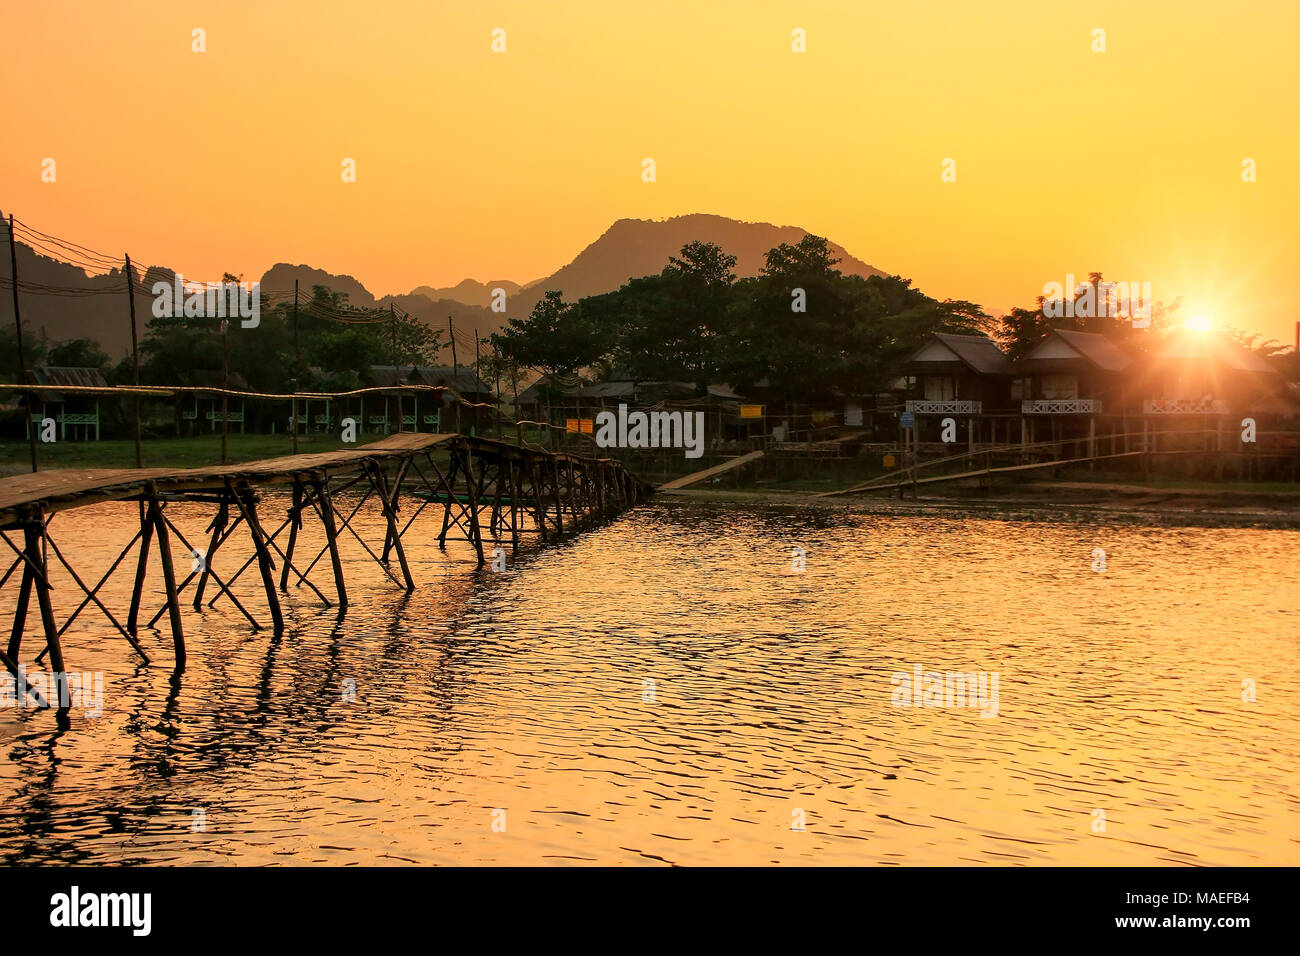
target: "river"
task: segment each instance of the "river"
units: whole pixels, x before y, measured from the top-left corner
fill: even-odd
[[[435,519],[418,522],[406,538],[418,589],[405,595],[355,545],[345,552],[353,605],[342,619],[305,589],[291,589],[284,635],[252,631],[229,603],[186,617],[189,666],[173,683],[166,630],[143,635],[155,665],[139,666],[126,642],[86,611],[63,638],[69,670],[103,672],[102,713],[73,708],[71,729],[60,733],[50,713],[10,706],[0,711],[0,858],[9,863],[240,864],[1294,864],[1300,861],[1300,810],[1296,795],[1299,714],[1300,530],[1196,526],[1165,518],[1044,508],[965,511],[887,503],[832,509],[653,501],[594,531],[508,558],[505,571],[477,570],[464,543],[437,551]],[[95,580],[133,533],[134,505],[109,503],[58,516],[50,532],[82,576]],[[912,679],[977,674],[978,700],[908,689]],[[199,505],[170,505],[182,530],[198,541],[210,515]],[[253,615],[268,618],[253,571],[236,588]],[[130,574],[112,579],[104,600],[124,618]],[[56,576],[55,615],[62,621],[75,592]],[[30,665],[40,638],[30,625],[22,658]],[[331,594],[327,560],[312,577]],[[383,538],[373,518],[361,525],[371,543]],[[150,579],[150,605],[160,606],[159,580]],[[3,592],[8,624],[16,587]]]

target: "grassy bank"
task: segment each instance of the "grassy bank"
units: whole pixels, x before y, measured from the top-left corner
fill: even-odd
[[[102,468],[129,468],[135,465],[134,442],[129,440],[107,440],[98,442],[56,442],[36,445],[40,469],[69,468],[95,469]],[[221,463],[221,440],[219,434],[177,438],[152,438],[141,442],[144,467],[166,467],[187,468]],[[230,434],[228,438],[228,462],[237,462],[293,454],[292,436],[280,435]],[[0,441],[0,476],[30,472],[30,454],[27,441]],[[334,450],[344,446],[337,437],[315,434],[299,438],[299,452],[304,454]]]

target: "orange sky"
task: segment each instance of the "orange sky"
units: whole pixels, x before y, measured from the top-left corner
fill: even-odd
[[[343,2],[59,3],[6,5],[0,75],[8,94],[0,103],[0,208],[44,231],[203,279],[228,271],[254,276],[281,260],[352,274],[378,295],[473,278],[537,279],[568,261],[615,220],[704,212],[798,226],[829,237],[869,264],[910,277],[932,296],[970,298],[994,310],[1031,304],[1046,282],[1098,268],[1117,281],[1151,281],[1155,299],[1184,298],[1184,311],[1290,342],[1294,339],[1300,137],[1292,99],[1300,84],[1300,5],[1293,0],[1068,2],[698,2]],[[657,160],[657,183],[641,182],[642,158]],[[357,183],[340,180],[344,157],[357,159]],[[807,53],[791,52],[792,29],[807,31]],[[955,158],[957,182],[940,182],[940,163]],[[506,30],[506,53],[490,51],[494,27]],[[1241,163],[1256,160],[1258,182],[1242,183]],[[206,30],[207,53],[190,50],[195,27]],[[56,159],[57,182],[40,181],[46,157]],[[1105,29],[1106,53],[1091,52],[1093,29]]]

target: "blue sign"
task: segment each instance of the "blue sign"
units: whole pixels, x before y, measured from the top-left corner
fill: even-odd
[[[905,411],[900,414],[900,425],[904,428],[914,428],[914,414],[911,412]]]

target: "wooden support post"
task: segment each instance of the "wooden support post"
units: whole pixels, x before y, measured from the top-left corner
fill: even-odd
[[[218,512],[210,525],[211,535],[208,548],[203,557],[202,567],[193,603],[194,610],[200,610],[207,582],[211,575],[210,564],[221,541],[229,518],[228,499],[224,495],[218,507]]]
[[[148,517],[157,536],[159,557],[162,566],[169,618],[174,643],[175,670],[179,672],[184,670],[186,663],[186,651],[173,563],[169,534],[162,516],[161,507],[154,484],[150,482],[146,487],[148,502]],[[142,584],[143,574],[137,582],[137,588]],[[145,547],[142,542],[142,556]]]
[[[283,592],[287,592],[287,585],[292,559],[295,549],[298,531],[301,525],[301,513],[303,506],[304,489],[300,479],[295,475],[292,492],[292,504],[289,514],[290,524],[289,539],[283,563],[279,589]]]
[[[442,527],[437,540],[440,549],[445,551],[445,541],[452,520],[451,511],[456,498],[454,491],[457,472],[460,466],[460,458],[457,448],[453,447],[451,451],[450,464],[447,475],[444,480],[445,490],[447,497],[444,507],[444,511]]]
[[[520,540],[519,521],[519,504],[522,493],[522,483],[520,460],[512,456],[509,462],[509,470],[511,501],[510,510],[510,521],[512,544],[512,554],[517,552]]]
[[[275,585],[273,572],[274,566],[266,540],[266,536],[257,516],[255,499],[253,490],[245,483],[236,489],[228,483],[228,488],[238,507],[245,522],[249,529],[275,632],[280,633],[284,627],[283,615]]]
[[[24,525],[25,548],[26,560],[33,572],[33,584],[36,594],[51,667],[55,680],[51,695],[52,703],[57,702],[60,715],[66,719],[69,701],[66,669],[57,626],[53,614],[47,565],[44,559],[43,549],[44,525],[43,519],[39,519],[34,523],[30,522]],[[18,664],[16,656],[13,663]]]
[[[493,480],[493,495],[490,507],[490,534],[495,539],[499,538],[502,514],[502,504],[503,474],[505,466],[504,460],[498,458],[496,474]],[[484,467],[484,476],[486,482],[486,467]],[[485,482],[480,490],[485,490]]]
[[[330,554],[339,605],[341,609],[348,607],[348,600],[342,566],[337,544],[337,533],[334,517],[334,509],[327,487],[328,478],[316,474],[312,479],[312,485],[315,496],[320,505],[320,512],[327,540],[327,547]]]
[[[553,454],[550,458],[552,485],[552,496],[555,509],[558,533],[563,536],[564,526],[560,493],[560,471],[557,459]]]
[[[1148,417],[1144,415],[1143,420],[1142,462],[1143,476],[1144,481],[1149,480],[1150,474],[1150,455],[1151,447],[1150,442],[1151,438],[1150,433],[1150,421]]]
[[[376,461],[372,461],[367,464],[372,480],[380,499],[387,526],[387,538],[397,555],[405,587],[408,592],[413,591],[415,587],[405,554],[396,517],[396,492],[391,492],[387,485],[387,476],[382,466]]]
[[[575,484],[574,467],[571,460],[566,460],[566,464],[565,473],[567,481],[567,494],[569,509],[575,523],[577,522],[579,516],[575,496]]]
[[[539,476],[539,472],[535,454],[527,451],[524,465],[530,488],[530,509],[541,540],[545,541],[548,535],[545,517],[545,508],[542,498],[542,491]]]
[[[16,662],[18,661],[21,647],[21,641],[25,628],[34,576],[34,571],[28,560],[22,559],[23,571],[14,619],[7,651],[9,658]]]
[[[146,505],[141,501],[139,508],[141,527],[140,550],[137,563],[137,569],[127,623],[127,631],[138,638],[138,619],[147,568],[149,551],[154,531],[154,524],[151,511],[146,511]]]
[[[467,446],[462,452],[465,457],[465,468],[467,494],[469,502],[469,518],[471,542],[476,551],[478,565],[482,566],[485,562],[484,552],[478,514],[478,500],[475,487],[473,471],[473,464],[470,451]]]

